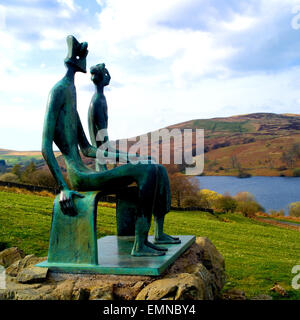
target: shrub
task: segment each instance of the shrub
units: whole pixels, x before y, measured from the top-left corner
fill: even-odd
[[[216,209],[218,205],[218,200],[223,196],[218,193],[214,191],[206,189],[202,189],[199,193],[200,193],[200,207],[210,209]]]
[[[300,177],[300,168],[295,168],[293,171],[293,176],[296,177]]]
[[[233,212],[236,210],[237,206],[237,201],[232,197],[228,194],[225,194],[219,198],[217,202],[217,209],[223,212]]]
[[[287,167],[285,166],[281,166],[276,170],[280,171],[284,171],[287,170]]]
[[[32,184],[38,186],[48,187],[53,188],[57,188],[57,184],[54,178],[50,172],[45,170],[37,170],[30,174],[28,177],[30,180],[30,184]]]
[[[261,212],[265,211],[263,207],[258,203],[253,195],[249,192],[239,192],[239,193],[234,196],[236,197],[234,197],[237,202],[237,206],[236,211],[241,212],[244,216],[248,217],[252,217],[255,216],[257,212]]]
[[[16,174],[10,173],[6,173],[0,176],[0,180],[6,182],[15,182],[13,183],[19,182],[18,176]]]
[[[289,205],[289,215],[295,217],[300,217],[300,202],[294,202]]]
[[[255,201],[255,199],[254,195],[249,192],[244,191],[242,192],[237,193],[234,197],[237,201]]]
[[[254,217],[258,211],[259,212],[260,212],[264,210],[256,201],[238,201],[236,210],[239,212],[240,212],[246,217]]]
[[[200,207],[201,205],[200,196],[187,196],[183,201],[183,207]]]
[[[282,209],[278,211],[271,209],[270,211],[269,209],[270,216],[273,217],[281,217],[285,215],[285,213],[284,209]]]
[[[238,171],[238,173],[237,177],[240,178],[250,178],[252,175],[251,174],[247,172],[242,169]]]

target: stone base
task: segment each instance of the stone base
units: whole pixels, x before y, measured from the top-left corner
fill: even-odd
[[[6,269],[6,289],[0,289],[0,300],[115,300],[212,300],[220,297],[225,281],[225,266],[223,257],[208,238],[199,237],[173,264],[169,266],[161,276],[155,276],[119,275],[54,273],[50,271],[42,278],[38,267],[32,265],[47,259],[28,256],[15,262]],[[34,276],[36,267],[38,277]],[[24,283],[24,270],[26,283]],[[31,270],[28,274],[27,268]],[[32,276],[30,280],[28,275]],[[21,284],[18,280],[23,281]]]
[[[156,276],[160,275],[185,251],[195,242],[195,236],[183,235],[185,236],[177,236],[181,239],[181,244],[172,244],[160,245],[160,247],[167,248],[168,250],[165,255],[155,257],[151,256],[147,257],[136,257],[131,255],[131,252],[135,237],[126,237],[108,236],[98,239],[98,265],[58,263],[51,263],[47,261],[38,264],[35,266],[49,268],[52,272],[69,273],[79,273],[102,274],[135,275],[147,275]],[[149,236],[149,241],[154,242],[153,236]]]

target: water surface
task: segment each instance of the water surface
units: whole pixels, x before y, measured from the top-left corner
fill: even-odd
[[[288,206],[290,203],[300,201],[300,178],[286,177],[254,177],[241,179],[236,177],[210,176],[202,176],[196,178],[199,180],[201,189],[209,189],[222,194],[226,192],[230,193],[232,195],[242,191],[247,191],[253,194],[258,202],[268,211],[271,209],[276,210],[284,209],[287,215],[288,211]]]

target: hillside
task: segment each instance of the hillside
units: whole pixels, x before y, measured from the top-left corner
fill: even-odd
[[[281,175],[290,176],[292,175],[293,168],[300,167],[299,157],[295,160],[293,164],[287,163],[282,160],[283,153],[288,154],[293,144],[300,143],[300,115],[286,114],[260,113],[256,113],[223,118],[216,118],[204,120],[198,119],[174,125],[169,127],[182,129],[186,128],[197,129],[204,129],[205,135],[205,164],[204,175],[237,175],[239,167],[245,170],[255,176],[277,176]]]
[[[201,119],[192,120],[167,127],[169,129],[180,129],[182,133],[184,129],[204,129],[205,135],[205,164],[204,175],[237,175],[240,168],[255,176],[292,176],[294,168],[300,167],[300,144],[298,156],[293,159],[283,161],[283,154],[289,154],[291,147],[295,144],[300,143],[300,115],[292,114],[254,113],[223,118]],[[0,149],[0,159],[9,160],[10,164],[15,163],[18,159],[24,160],[23,156],[29,159],[35,157],[41,159],[41,152],[19,152]],[[60,167],[64,168],[64,163],[61,155],[58,159]],[[83,159],[90,166],[94,163],[92,159]],[[171,150],[171,159],[173,159],[173,150]],[[160,148],[164,145],[160,142]],[[149,150],[150,148],[150,138],[149,140]]]
[[[185,129],[204,129],[205,139],[205,162],[204,175],[237,175],[240,170],[246,171],[255,176],[292,176],[294,168],[300,167],[300,115],[292,114],[254,113],[223,118],[201,119],[192,120],[167,127],[169,129],[180,129],[181,133]],[[297,154],[293,159],[286,157],[288,161],[283,161],[283,154],[290,155],[290,150],[292,146],[299,143]],[[171,160],[173,151],[171,149]]]
[[[292,276],[291,271],[293,266],[299,264],[300,232],[295,230],[289,230],[250,219],[238,214],[227,214],[213,215],[203,212],[185,212],[173,211],[166,215],[165,230],[168,234],[180,235],[189,234],[208,237],[216,246],[220,253],[225,257],[227,280],[225,288],[237,288],[245,291],[248,298],[260,294],[272,294],[276,300],[281,297],[268,291],[276,282],[288,290],[288,299],[300,299],[300,291],[291,289]],[[51,214],[53,202],[53,197],[41,196],[30,194],[17,194],[13,192],[6,192],[3,188],[0,192],[0,251],[6,247],[17,246],[24,250],[26,254],[35,254],[42,257],[47,254],[51,223]],[[101,206],[98,208],[97,231],[98,237],[111,234],[116,234],[116,222],[115,209]],[[150,233],[154,231],[152,225]]]

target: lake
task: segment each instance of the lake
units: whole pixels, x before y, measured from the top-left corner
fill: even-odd
[[[201,189],[207,189],[215,191],[222,194],[226,192],[230,193],[232,195],[242,191],[247,191],[253,194],[258,202],[268,211],[271,209],[277,210],[284,209],[287,215],[288,211],[287,206],[292,202],[300,201],[300,178],[286,177],[254,177],[241,179],[236,177],[220,176],[202,176],[196,178],[199,180]]]

